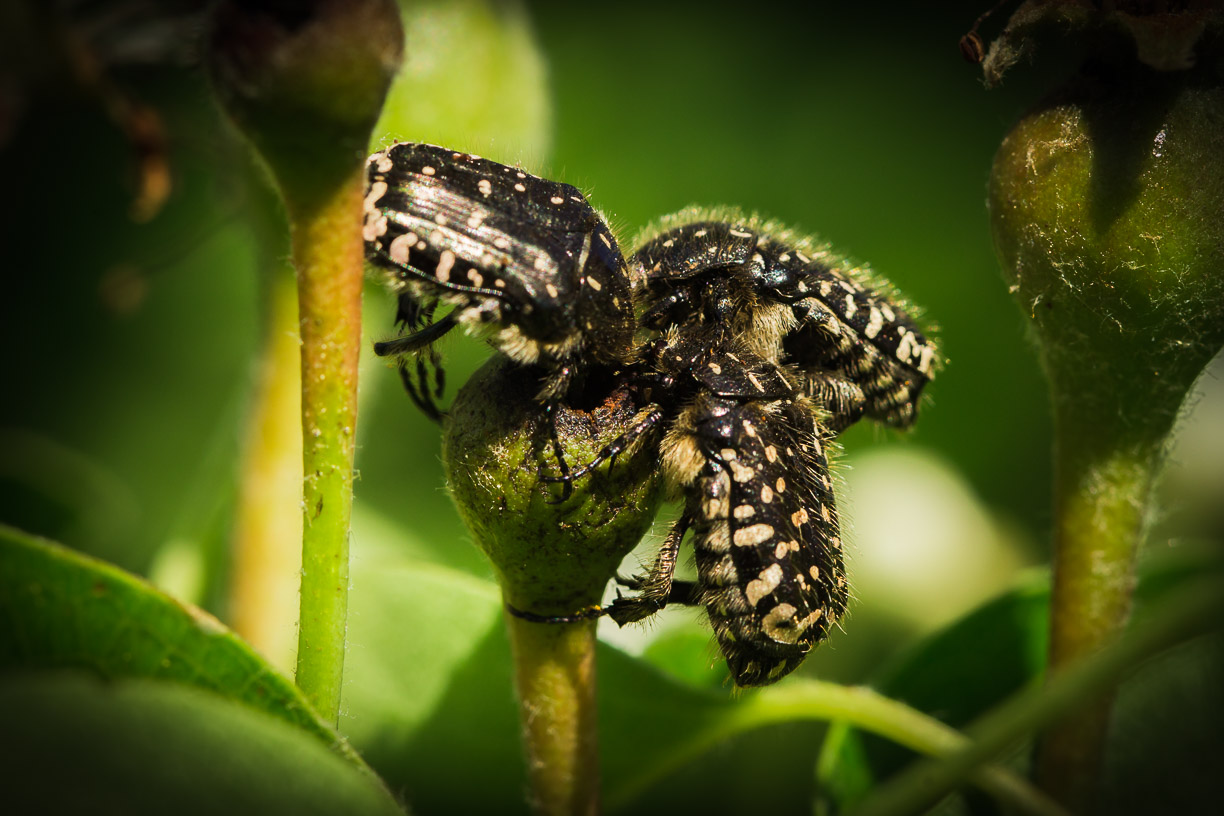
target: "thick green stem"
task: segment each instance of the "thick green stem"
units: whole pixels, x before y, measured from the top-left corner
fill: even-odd
[[[595,621],[568,624],[540,624],[507,614],[532,796],[535,812],[548,816],[568,816],[599,813],[598,743],[595,698],[596,684]]]
[[[1136,553],[1145,533],[1164,429],[1137,440],[1101,438],[1102,419],[1081,416],[1067,400],[1056,414],[1055,482],[1055,540],[1051,605],[1050,676],[1054,677],[1069,665],[1100,650],[1118,637],[1130,615]],[[1112,696],[1106,694],[1045,733],[1038,753],[1037,776],[1046,790],[1077,812],[1088,812],[1096,793],[1095,786],[1107,733]]]
[[[290,205],[294,262],[297,266],[302,369],[302,428],[304,465],[302,571],[296,680],[321,716],[334,722],[338,719],[347,615],[349,528],[351,510],[363,267],[360,224],[364,174],[357,167],[331,198],[317,207],[297,209]]]

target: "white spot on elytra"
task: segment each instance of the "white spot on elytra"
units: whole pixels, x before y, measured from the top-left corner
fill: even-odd
[[[745,594],[750,605],[755,607],[761,599],[770,594],[780,585],[783,575],[782,565],[775,563],[760,572],[758,578],[749,582],[745,589]]]
[[[525,192],[526,188],[523,184],[519,183],[514,184],[514,189],[519,192]]]
[[[602,289],[602,285],[597,278],[591,276],[587,278],[587,282],[590,286],[590,287],[596,291],[600,291]]]
[[[550,198],[550,202],[555,205],[559,205],[564,203],[564,199],[558,196],[554,196]]]
[[[770,525],[763,522],[745,527],[736,530],[733,536],[733,543],[737,546],[745,547],[750,546],[755,546],[769,540],[774,534],[774,528]]]
[[[728,464],[732,472],[732,476],[735,481],[739,483],[745,482],[751,479],[757,474],[753,468],[745,466],[736,461],[732,460]]]
[[[422,173],[427,176],[431,176],[435,175],[436,171],[434,167],[426,165],[422,167]]]
[[[765,634],[775,641],[792,644],[797,642],[802,631],[795,626],[794,619],[797,613],[797,609],[789,603],[781,603],[768,612],[762,619],[762,628]]]
[[[755,514],[755,509],[752,505],[744,504],[736,507],[733,512],[734,517],[739,520],[743,520],[750,517]]]
[[[406,265],[409,260],[409,249],[417,242],[417,235],[410,233],[406,233],[398,236],[390,242],[388,254],[392,262],[402,265]]]
[[[440,255],[435,271],[435,277],[442,282],[448,282],[450,278],[450,273],[455,261],[455,256],[453,252],[449,250],[445,250]]]
[[[482,179],[478,181],[477,187],[482,196],[487,197],[491,195],[492,191],[492,187],[491,182],[487,179]]]
[[[873,307],[870,310],[869,320],[864,330],[865,336],[870,339],[874,339],[879,333],[883,326],[883,316],[880,310]]]

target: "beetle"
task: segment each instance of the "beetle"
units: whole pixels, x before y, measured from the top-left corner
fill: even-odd
[[[510,613],[541,622],[568,622],[605,614],[621,625],[644,619],[672,602],[704,606],[735,683],[743,687],[771,684],[797,667],[814,645],[824,639],[846,607],[848,591],[844,575],[837,512],[825,450],[832,435],[821,426],[827,415],[799,389],[800,373],[764,359],[719,331],[700,326],[672,329],[649,343],[634,376],[648,403],[634,426],[571,476],[575,479],[644,438],[659,447],[665,483],[673,496],[684,498],[684,510],[667,535],[648,576],[621,581],[639,595],[618,598],[608,606],[568,616],[538,616],[511,608]],[[673,574],[681,543],[690,530],[698,576],[695,585],[673,581]]]
[[[776,223],[734,211],[691,208],[666,218],[648,232],[629,259],[633,274],[644,282],[642,325],[658,330],[671,325],[706,324],[742,338],[761,356],[802,370],[807,392],[830,413],[828,428],[838,433],[864,416],[895,427],[907,427],[915,421],[921,391],[934,374],[938,363],[935,344],[922,331],[897,295],[865,269],[853,266],[814,241]]]
[[[486,336],[497,350],[525,366],[537,366],[541,371],[540,403],[553,406],[591,365],[619,366],[630,361],[636,351],[632,288],[626,263],[608,224],[577,188],[466,153],[423,143],[398,143],[368,157],[363,232],[366,256],[398,298],[397,322],[407,331],[402,337],[375,344],[376,355],[398,357],[408,394],[435,420],[442,415],[435,402],[443,384],[433,343],[457,326]],[[432,394],[424,376],[428,367],[438,369]],[[438,306],[454,307],[444,316],[433,320]],[[416,354],[415,372],[408,367],[408,355]]]

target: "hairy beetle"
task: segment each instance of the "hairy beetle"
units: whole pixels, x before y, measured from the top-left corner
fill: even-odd
[[[643,326],[659,330],[671,325],[709,325],[740,338],[760,356],[799,368],[805,375],[807,392],[830,413],[829,428],[838,432],[864,416],[902,428],[914,422],[921,390],[936,371],[936,348],[883,284],[873,283],[866,269],[851,267],[824,247],[774,223],[732,211],[688,209],[667,218],[647,235],[629,260],[632,269],[645,283]]]
[[[638,424],[571,476],[577,478],[645,436],[660,447],[662,465],[671,493],[684,498],[684,510],[669,533],[648,576],[621,581],[640,594],[619,598],[606,608],[564,617],[539,617],[514,609],[514,614],[551,623],[607,614],[621,625],[646,618],[669,603],[704,605],[736,685],[755,686],[774,682],[795,668],[844,612],[847,597],[836,508],[825,450],[829,435],[820,424],[827,416],[797,388],[800,374],[762,358],[715,330],[693,326],[684,331],[674,328],[648,345],[635,379],[649,401]],[[695,586],[672,581],[680,544],[690,529],[699,574]]]

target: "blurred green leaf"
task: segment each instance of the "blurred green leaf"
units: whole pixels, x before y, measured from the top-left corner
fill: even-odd
[[[1045,572],[1032,572],[1011,590],[918,644],[884,671],[872,685],[882,693],[938,718],[952,727],[961,728],[1032,683],[1038,681],[1044,672],[1048,630],[1049,578]],[[817,768],[826,802],[835,813],[856,804],[882,780],[895,774],[915,758],[913,752],[840,723],[831,728]],[[1136,593],[1136,620],[1143,620],[1147,608],[1172,595],[1215,563],[1213,552],[1186,547],[1149,560]]]
[[[422,141],[480,153],[504,162],[539,161],[548,156],[552,140],[553,120],[547,60],[539,48],[527,11],[518,0],[400,0],[406,43],[403,66],[388,95],[380,121],[374,129],[372,146],[379,149],[390,140]]]
[[[365,765],[340,736],[317,717],[292,682],[280,674],[210,614],[178,602],[122,570],[41,539],[0,526],[0,669],[8,672],[34,669],[77,668],[91,670],[106,678],[142,677],[170,680],[208,690],[263,711],[297,727],[363,769]]]
[[[349,630],[340,728],[394,790],[403,790],[412,808],[419,813],[512,812],[516,802],[525,814],[524,779],[509,654],[496,585],[404,555],[397,539],[372,540],[371,531],[391,529],[365,521],[352,548]],[[473,784],[472,768],[480,768],[479,784]]]
[[[1186,642],[1144,665],[1120,688],[1112,715],[1109,741],[1104,759],[1102,812],[1121,814],[1178,813],[1185,814],[1215,812],[1224,795],[1224,693],[1224,638],[1219,633]]]
[[[1032,572],[1015,588],[926,639],[884,671],[873,685],[881,692],[931,714],[950,726],[959,727],[1027,684],[1043,670],[1048,621],[1048,574]],[[832,725],[818,764],[822,795],[834,803],[833,812],[844,810],[864,797],[880,779],[890,776],[914,758],[914,753],[896,744],[863,733],[843,723]]]
[[[372,516],[368,508],[359,518],[353,551],[349,641],[341,730],[394,790],[403,790],[412,810],[423,814],[455,812],[528,813],[523,761],[508,642],[496,585],[419,559],[423,547]],[[643,661],[602,643],[599,649],[599,715],[604,796],[609,811],[637,812],[687,803],[726,810],[727,789],[703,789],[692,782],[716,773],[737,791],[733,797],[747,806],[751,780],[767,766],[784,767],[784,778],[769,793],[784,811],[804,807],[811,797],[812,773],[820,728],[809,723],[778,726],[726,740],[716,736],[737,708],[731,691],[705,691],[679,683]],[[706,670],[720,680],[726,671],[705,659]],[[471,768],[481,768],[479,785],[472,784]],[[791,747],[781,765],[774,750]],[[696,630],[708,645],[709,631]]]
[[[77,670],[10,674],[0,678],[0,719],[6,724],[0,747],[0,767],[4,767],[4,808],[6,813],[81,814],[136,816],[171,813],[244,815],[400,814],[404,813],[379,781],[336,755],[303,731],[270,714],[189,686],[157,680],[128,678],[106,682]]]

